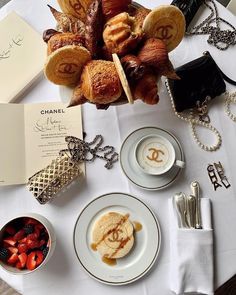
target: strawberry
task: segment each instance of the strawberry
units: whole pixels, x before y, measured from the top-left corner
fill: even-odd
[[[27,239],[26,237],[24,238],[23,239],[18,241],[20,243],[26,243]]]
[[[12,237],[10,237],[8,238],[3,240],[3,242],[4,242],[9,245],[11,246],[15,246],[16,242]]]
[[[18,241],[24,238],[25,236],[25,231],[22,229],[18,231],[13,237],[14,240],[17,241]]]
[[[27,269],[30,270],[34,270],[36,267],[36,259],[35,261],[36,257],[36,252],[32,251],[34,252],[31,252],[28,256],[26,264]]]
[[[18,255],[15,253],[13,253],[9,258],[7,261],[9,264],[15,264],[18,260]]]
[[[39,243],[39,247],[43,246],[46,242],[45,240],[40,240]]]
[[[8,251],[9,249],[10,253],[14,254],[12,253],[15,253],[17,254],[18,252],[18,248],[14,247],[8,247]]]
[[[38,238],[37,234],[36,233],[32,233],[32,234],[27,235],[27,240],[35,240],[35,242]]]
[[[19,253],[23,253],[27,251],[28,249],[28,247],[26,243],[22,243],[18,245],[18,249]]]
[[[40,236],[40,232],[41,230],[38,226],[37,224],[34,229],[34,233],[38,238]]]
[[[44,257],[42,251],[36,251],[36,266],[40,265],[44,259]]]
[[[26,217],[24,220],[25,225],[30,224],[38,225],[40,223],[38,221],[32,218],[30,218]]]
[[[27,238],[27,243],[26,241],[27,246],[29,249],[33,249],[39,247],[39,242],[35,240],[28,240]]]
[[[27,260],[27,256],[28,257],[26,253],[21,253],[18,257],[20,265],[21,263],[21,268],[24,268],[26,264]]]
[[[5,232],[12,236],[16,233],[16,231],[13,226],[9,225],[7,225],[5,229]]]

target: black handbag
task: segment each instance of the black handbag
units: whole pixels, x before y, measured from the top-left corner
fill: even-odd
[[[234,121],[236,121],[236,117],[230,112],[230,103],[236,103],[236,92],[229,94],[226,90],[226,85],[224,80],[236,86],[236,82],[232,80],[223,73],[217,65],[209,52],[205,52],[203,56],[181,66],[174,70],[180,79],[178,80],[167,79],[166,84],[167,90],[170,96],[175,114],[181,119],[189,123],[195,140],[201,148],[207,151],[215,151],[221,146],[221,137],[219,132],[210,123],[210,119],[208,115],[208,103],[217,96],[225,93],[225,110],[228,116]],[[210,146],[204,145],[199,139],[196,132],[196,125],[202,126],[214,132],[217,137],[217,144]]]
[[[186,31],[188,27],[193,18],[197,12],[199,8],[203,2],[203,0],[173,0],[171,4],[172,5],[177,6],[183,13],[185,17],[186,23]]]
[[[203,56],[181,66],[175,70],[176,74],[180,77],[180,80],[173,80],[169,79],[169,84],[173,97],[176,111],[181,112],[187,109],[196,108],[200,107],[205,103],[214,98],[220,95],[226,91],[226,85],[220,70],[210,54],[207,51]]]

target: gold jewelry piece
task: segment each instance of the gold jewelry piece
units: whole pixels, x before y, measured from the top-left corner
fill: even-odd
[[[221,163],[221,162],[217,163],[214,163],[215,168],[219,177],[220,177],[221,181],[221,182],[225,187],[226,188],[228,189],[231,185],[228,180],[226,176],[225,175],[224,169]]]

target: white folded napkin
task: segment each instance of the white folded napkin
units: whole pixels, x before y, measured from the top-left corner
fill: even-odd
[[[178,217],[172,197],[169,201],[170,223],[170,244],[171,258],[170,281],[170,289],[177,294],[185,294],[195,292],[202,294],[214,294],[213,281],[213,232],[211,220],[211,206],[210,199],[206,198],[201,198],[200,203],[201,213],[201,217],[203,229],[190,229],[180,228],[178,224]]]

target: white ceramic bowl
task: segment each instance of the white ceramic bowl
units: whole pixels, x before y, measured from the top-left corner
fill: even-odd
[[[16,219],[25,217],[32,218],[40,222],[45,228],[49,236],[49,250],[45,258],[41,264],[37,266],[34,270],[23,269],[21,270],[15,267],[8,265],[1,261],[0,262],[0,266],[6,271],[11,274],[18,275],[23,275],[35,272],[46,264],[52,255],[54,251],[56,244],[56,239],[55,232],[51,223],[44,217],[43,216],[36,213],[27,213],[15,217],[15,218],[10,220],[1,228],[0,233],[0,241],[2,240],[2,236],[7,225],[12,222]]]

